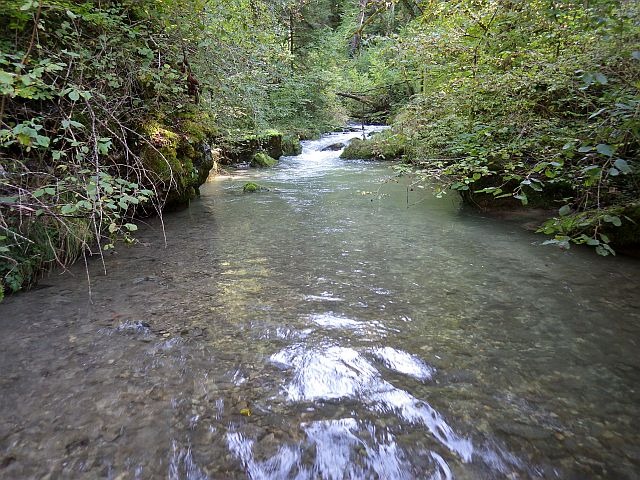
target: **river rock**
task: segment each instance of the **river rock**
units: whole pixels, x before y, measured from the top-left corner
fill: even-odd
[[[345,144],[340,142],[326,146],[320,151],[336,151],[340,150],[345,147]]]

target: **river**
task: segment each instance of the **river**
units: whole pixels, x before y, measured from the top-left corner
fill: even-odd
[[[627,258],[600,258],[588,249],[561,250],[541,244],[545,239],[509,222],[492,220],[462,207],[454,194],[438,199],[422,189],[407,192],[407,179],[396,179],[388,164],[339,160],[338,152],[321,149],[359,134],[335,133],[305,144],[302,155],[283,158],[274,169],[233,172],[201,187],[202,196],[183,212],[165,215],[166,246],[158,218],[139,229],[140,244],[107,255],[105,277],[100,260],[90,260],[91,299],[83,264],[45,278],[36,290],[7,298],[0,306],[0,478],[217,479],[610,479],[640,479],[640,355],[640,262]],[[241,185],[254,180],[270,190],[244,194]]]

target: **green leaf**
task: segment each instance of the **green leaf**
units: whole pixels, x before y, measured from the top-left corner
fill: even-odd
[[[571,212],[571,207],[568,205],[563,205],[559,210],[559,215],[562,216],[566,216],[570,214]]]
[[[521,201],[522,205],[525,205],[525,207],[528,203],[528,197],[523,193],[521,194],[512,196],[515,198]]]
[[[37,135],[36,138],[36,142],[37,144],[46,148],[47,147],[50,145],[50,141],[51,139],[49,137],[40,135]]]
[[[103,155],[107,155],[110,147],[111,147],[112,143],[111,138],[100,138],[97,145],[98,147],[99,153]]]
[[[14,82],[15,75],[5,71],[0,71],[0,85],[8,86],[12,86]]]
[[[72,90],[68,93],[68,97],[73,101],[75,101],[79,100],[80,96],[79,92],[76,90]]]
[[[67,129],[71,126],[78,128],[84,128],[84,125],[81,123],[76,121],[70,120],[63,120],[62,123],[62,127],[65,129]]]
[[[67,204],[62,206],[61,211],[60,209],[61,214],[66,215],[73,213],[77,211],[77,209],[76,205],[71,204]]]
[[[604,144],[598,144],[596,147],[597,152],[601,154],[609,157],[613,156],[614,151],[613,149],[610,145]]]
[[[134,231],[138,230],[138,229],[137,225],[131,223],[127,223],[123,225],[125,226],[124,227],[130,231]]]
[[[603,74],[599,72],[594,74],[594,79],[599,83],[603,85],[604,85],[608,84],[608,80],[606,76]]]
[[[596,252],[597,254],[602,256],[606,256],[610,254],[615,256],[615,251],[607,244],[602,244],[602,243],[596,246]]]
[[[21,133],[16,136],[16,137],[19,143],[24,146],[31,146],[32,142],[32,138],[29,134]]]
[[[623,159],[620,158],[616,159],[614,163],[614,167],[619,170],[624,174],[630,173],[631,169],[627,162]]]
[[[613,225],[618,227],[622,224],[621,220],[618,216],[606,215],[603,218],[604,221],[613,224]]]
[[[578,149],[578,152],[582,153],[586,153],[592,151],[594,147],[586,145],[588,146],[583,146]]]

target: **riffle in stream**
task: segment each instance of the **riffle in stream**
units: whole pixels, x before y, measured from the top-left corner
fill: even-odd
[[[387,164],[339,160],[339,152],[321,149],[360,134],[351,131],[304,143],[302,155],[283,158],[275,169],[234,173],[202,187],[202,196],[188,210],[165,216],[167,247],[157,218],[140,230],[139,244],[106,257],[107,277],[99,261],[90,261],[92,296],[90,300],[82,264],[44,279],[37,290],[7,298],[0,308],[0,478],[217,479],[531,479],[640,478],[640,434],[635,423],[639,417],[640,264],[633,259],[597,258],[592,252],[576,248],[566,252],[540,245],[545,238],[463,209],[453,194],[438,200],[425,190],[407,191],[407,179],[396,179]],[[254,180],[270,190],[243,195],[242,184]]]

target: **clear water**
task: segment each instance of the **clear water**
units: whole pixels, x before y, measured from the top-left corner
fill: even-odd
[[[639,394],[640,376],[640,262],[621,258],[602,259],[580,248],[565,252],[539,245],[543,239],[512,224],[488,219],[462,208],[453,196],[439,200],[420,190],[407,192],[405,180],[395,181],[387,164],[339,160],[337,152],[322,152],[320,148],[358,134],[345,132],[304,144],[303,155],[283,159],[275,169],[235,173],[202,187],[202,197],[187,210],[165,217],[168,244],[165,248],[157,218],[141,231],[141,245],[120,249],[106,260],[108,276],[101,275],[100,261],[91,261],[93,304],[89,300],[83,265],[45,279],[38,290],[8,298],[0,307],[0,478],[339,479],[419,479],[640,478]],[[241,188],[247,180],[257,181],[271,190],[243,195]]]

